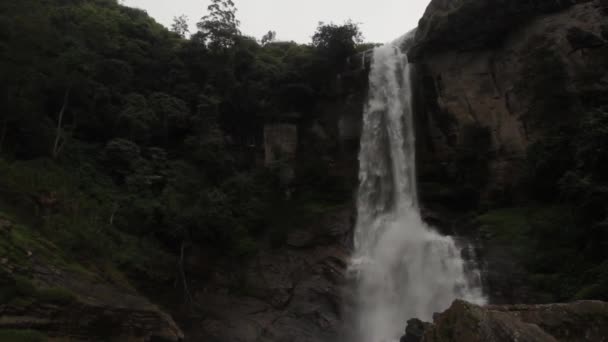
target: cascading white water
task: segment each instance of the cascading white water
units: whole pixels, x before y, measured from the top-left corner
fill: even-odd
[[[357,277],[358,302],[357,309],[358,336],[361,342],[381,342],[397,340],[403,334],[405,322],[412,317],[430,321],[433,313],[445,310],[455,298],[461,298],[479,304],[485,303],[480,287],[473,286],[466,275],[464,262],[459,249],[452,238],[440,235],[422,221],[418,205],[415,154],[415,139],[412,112],[412,86],[410,78],[411,66],[399,47],[409,35],[391,44],[375,49],[369,79],[369,97],[365,110],[360,155],[360,182],[358,196],[358,215],[355,236],[355,252],[351,266]]]

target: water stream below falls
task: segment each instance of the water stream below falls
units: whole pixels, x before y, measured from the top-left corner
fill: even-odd
[[[424,223],[421,217],[417,197],[415,142],[412,107],[412,85],[410,75],[412,66],[408,63],[406,54],[399,48],[407,36],[395,42],[375,49],[369,79],[368,102],[365,109],[360,155],[360,181],[357,206],[358,214],[355,236],[355,251],[350,269],[357,275],[357,318],[359,342],[381,342],[398,340],[403,333],[406,320],[413,318],[431,321],[433,313],[445,310],[455,298],[461,298],[481,305],[485,301],[478,282],[470,281],[471,272],[465,272],[466,267],[459,248],[451,237],[443,236]]]

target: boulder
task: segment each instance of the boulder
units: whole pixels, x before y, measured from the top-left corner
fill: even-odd
[[[583,342],[605,341],[608,334],[608,303],[596,301],[582,301],[564,304],[530,305],[514,305],[481,307],[457,299],[448,310],[436,316],[434,323],[426,328],[422,342],[510,342],[514,341],[525,342]]]
[[[400,340],[400,342],[420,342],[424,336],[425,330],[432,325],[430,323],[424,322],[418,319],[410,319],[407,323],[407,328],[406,326],[405,334]]]

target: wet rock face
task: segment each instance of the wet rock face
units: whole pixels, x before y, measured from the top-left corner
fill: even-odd
[[[583,301],[566,304],[493,306],[481,307],[462,301],[455,301],[448,310],[436,316],[434,323],[426,328],[422,342],[509,342],[514,341],[529,342],[554,342],[558,341],[569,342],[603,342],[608,334],[608,303],[596,301]]]
[[[420,181],[422,204],[428,207],[447,206],[453,209],[468,209],[486,205],[508,205],[518,200],[524,191],[521,184],[526,171],[526,155],[528,147],[542,136],[547,122],[574,122],[585,111],[608,104],[608,44],[605,33],[608,22],[608,4],[604,1],[493,1],[471,0],[450,1],[434,0],[421,21],[416,38],[416,45],[410,53],[410,59],[416,63],[417,93],[415,97]]]

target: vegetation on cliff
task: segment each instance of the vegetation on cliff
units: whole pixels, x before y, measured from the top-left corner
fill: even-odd
[[[259,41],[240,32],[234,4],[228,0],[214,0],[189,39],[185,37],[190,30],[183,19],[177,18],[171,32],[155,22],[144,11],[119,5],[116,0],[7,1],[0,4],[0,129],[0,257],[7,281],[0,284],[0,296],[4,304],[22,298],[69,298],[70,294],[33,290],[25,294],[16,290],[16,282],[27,278],[33,265],[32,255],[45,256],[56,265],[83,273],[94,272],[120,283],[134,281],[143,288],[179,284],[178,294],[187,293],[187,272],[183,268],[184,254],[193,246],[211,251],[216,256],[237,261],[256,252],[269,236],[281,244],[290,223],[273,218],[278,204],[286,212],[312,211],[349,200],[349,191],[323,186],[329,183],[321,165],[312,163],[297,176],[304,179],[323,175],[314,182],[299,182],[289,201],[285,201],[284,186],[277,175],[260,166],[264,122],[313,120],[317,103],[333,95],[335,75],[344,70],[346,57],[355,53],[362,37],[356,24],[320,24],[311,45],[275,41],[272,34]],[[126,272],[131,280],[124,279],[119,273]]]

